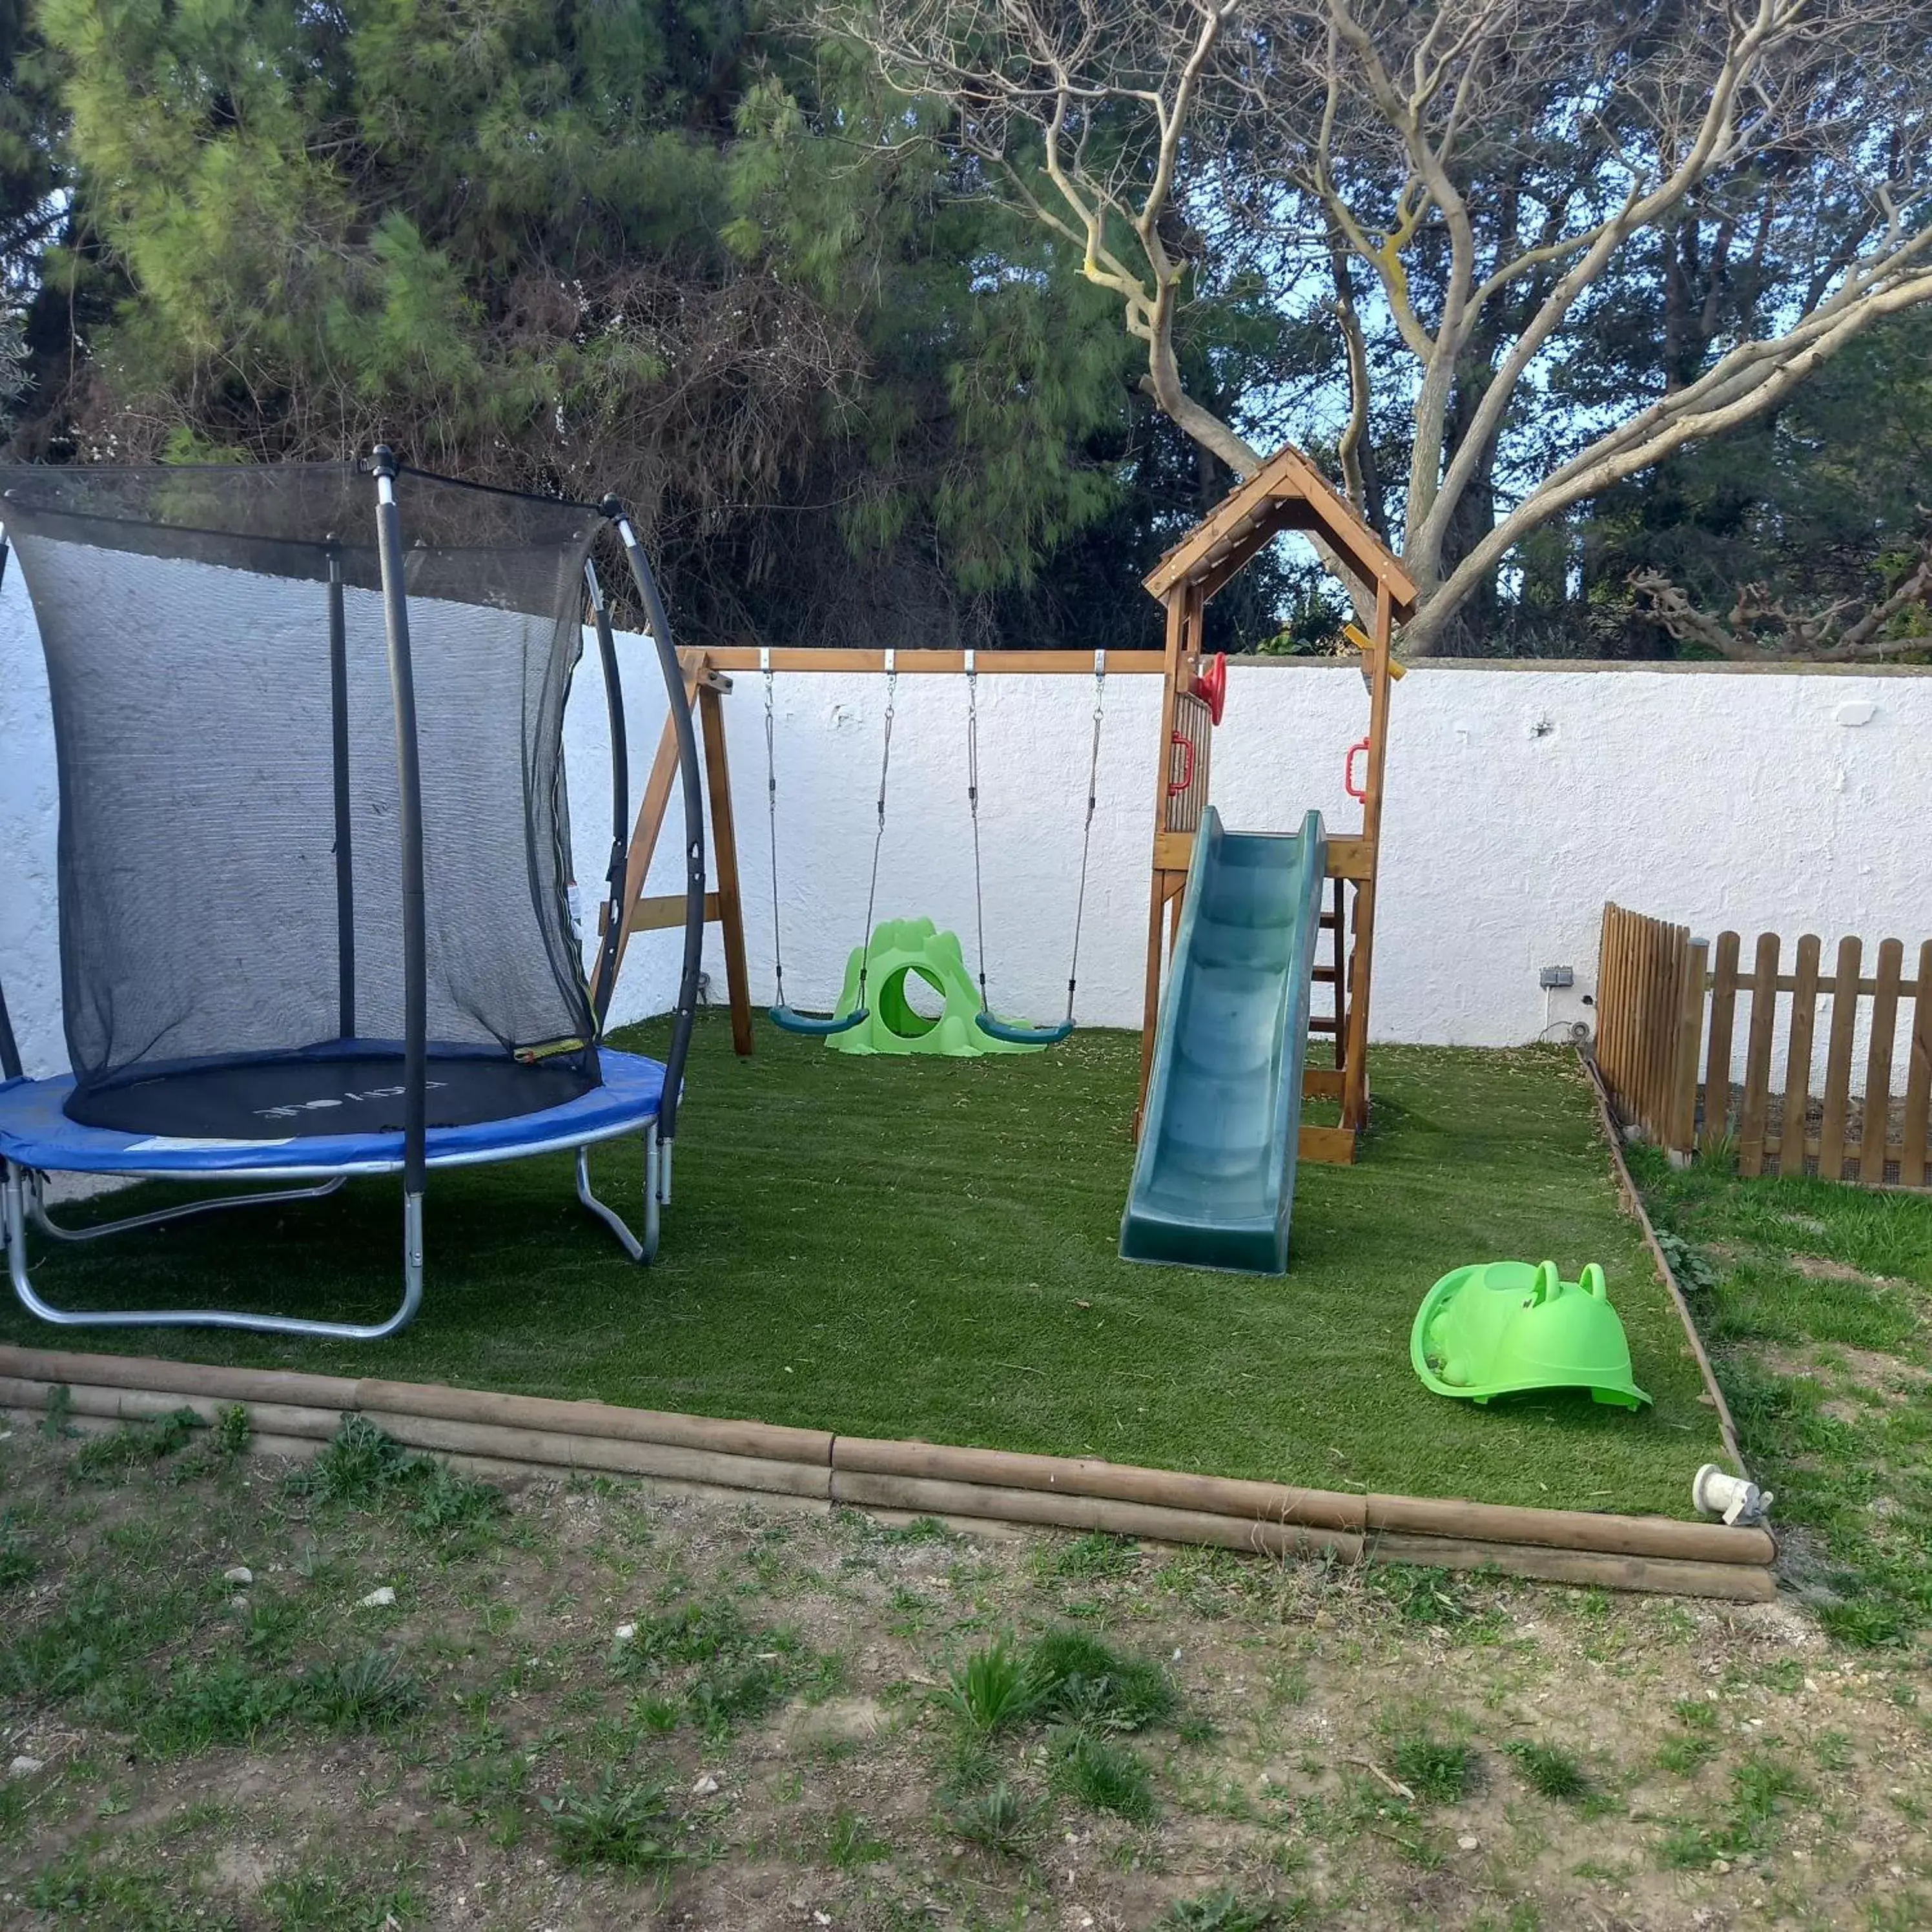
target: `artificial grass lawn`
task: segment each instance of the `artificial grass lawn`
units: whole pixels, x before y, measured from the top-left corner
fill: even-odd
[[[660,1260],[639,1271],[574,1202],[567,1156],[432,1175],[426,1202],[428,1286],[423,1314],[400,1337],[369,1346],[174,1330],[56,1332],[8,1303],[4,1339],[604,1400],[877,1436],[1070,1454],[1295,1483],[1552,1506],[1688,1514],[1690,1478],[1720,1446],[1682,1328],[1617,1196],[1588,1088],[1573,1059],[1555,1050],[1377,1049],[1373,1062],[1376,1126],[1355,1168],[1300,1167],[1289,1274],[1277,1280],[1128,1265],[1114,1252],[1130,1168],[1138,1038],[1090,1031],[1047,1054],[977,1060],[853,1058],[760,1025],[753,1058],[736,1061],[722,1018],[697,1030]],[[365,1182],[314,1205],[217,1217],[83,1249],[34,1250],[41,1292],[75,1306],[249,1304],[364,1320],[392,1305],[399,1286],[400,1212],[395,1184]],[[1452,1266],[1504,1256],[1604,1264],[1653,1408],[1632,1414],[1568,1393],[1477,1407],[1430,1396],[1408,1365],[1408,1327],[1425,1290]],[[596,1184],[628,1217],[640,1210],[640,1162],[629,1142],[592,1154]],[[662,1034],[647,1027],[625,1043],[661,1052]]]

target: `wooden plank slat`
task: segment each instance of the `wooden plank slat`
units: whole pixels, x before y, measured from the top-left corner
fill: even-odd
[[[1699,940],[1686,946],[1679,982],[1679,1016],[1673,1058],[1674,1083],[1667,1148],[1688,1157],[1696,1145],[1696,1124],[1699,1052],[1703,1030],[1708,944]]]
[[[1834,1180],[1843,1180],[1845,1133],[1848,1114],[1862,945],[1857,937],[1846,936],[1840,940],[1832,986],[1832,1010],[1818,1158],[1820,1177]]]
[[[1904,950],[1902,941],[1888,938],[1880,943],[1867,1058],[1863,1127],[1858,1154],[1858,1178],[1867,1186],[1883,1185],[1890,1108],[1892,1066]]]
[[[1900,1184],[1907,1186],[1923,1186],[1932,1175],[1932,1158],[1928,1157],[1928,1130],[1932,1130],[1932,938],[1922,943],[1919,953],[1909,1054],[1907,1082],[1900,1156]]]
[[[1705,1074],[1705,1120],[1703,1144],[1707,1151],[1725,1137],[1730,1130],[1731,1076],[1740,940],[1738,932],[1727,929],[1719,934],[1715,950],[1712,987],[1708,1045]]]
[[[717,917],[722,925],[734,1051],[741,1058],[754,1051],[748,979],[732,796],[722,703],[718,692],[707,684],[700,686],[698,698],[712,836]]]
[[[1806,933],[1798,941],[1796,972],[1792,982],[1792,1001],[1784,1094],[1784,1117],[1778,1158],[1780,1175],[1802,1175],[1804,1170],[1806,1132],[1822,942],[1817,935]]]
[[[1760,934],[1756,949],[1744,1094],[1739,1129],[1738,1172],[1748,1177],[1762,1173],[1771,1063],[1777,1000],[1776,986],[1780,942],[1776,933]]]

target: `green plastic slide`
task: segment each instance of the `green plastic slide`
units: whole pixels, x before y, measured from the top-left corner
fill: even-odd
[[[1170,977],[1160,1013],[1142,1138],[1119,1247],[1125,1259],[1278,1275],[1287,1268],[1311,982],[1325,869],[1325,839],[1321,814],[1310,812],[1298,836],[1228,833],[1210,806],[1197,837]]]
[[[867,946],[853,950],[834,1019],[845,1021],[858,1010],[860,965],[866,966],[867,1015],[856,1024],[834,1034],[826,1042],[833,1051],[857,1055],[932,1054],[962,1058],[1040,1051],[1050,1040],[1019,1040],[990,1034],[977,1024],[980,1001],[958,936],[923,917],[880,922]],[[920,1013],[907,996],[909,977],[921,981],[943,1004],[938,1016]]]

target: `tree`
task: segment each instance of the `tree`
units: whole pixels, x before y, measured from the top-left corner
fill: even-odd
[[[1022,613],[1046,557],[1105,527],[1120,504],[1119,464],[1139,432],[1118,340],[1098,293],[1052,269],[1052,239],[1006,210],[950,194],[947,154],[910,137],[879,168],[853,166],[852,130],[878,127],[876,80],[849,62],[806,58],[733,4],[694,10],[663,0],[350,0],[323,8],[279,0],[191,7],[163,0],[42,0],[46,32],[64,64],[80,203],[125,290],[111,327],[100,330],[76,423],[79,454],[95,459],[343,458],[382,437],[417,461],[483,480],[583,496],[617,488],[660,548],[679,622],[690,635],[845,641],[875,628],[904,643],[956,641],[996,607]],[[1124,572],[1112,615],[1139,595]]]
[[[1579,506],[1694,446],[1763,418],[1873,324],[1932,298],[1932,44],[1923,10],[1900,0],[821,0],[820,20],[867,49],[886,80],[910,98],[944,103],[960,152],[1004,199],[1077,252],[1083,277],[1112,296],[1146,363],[1142,386],[1178,426],[1239,476],[1258,461],[1239,411],[1216,412],[1187,389],[1174,346],[1188,303],[1231,274],[1264,272],[1286,311],[1324,310],[1346,347],[1349,404],[1333,456],[1356,507],[1389,524],[1423,600],[1404,637],[1412,654],[1443,647],[1460,613],[1532,537]],[[1660,294],[1661,339],[1642,382],[1592,412],[1552,400],[1600,292],[1639,279]],[[1406,473],[1382,478],[1366,464],[1393,382],[1408,422]]]

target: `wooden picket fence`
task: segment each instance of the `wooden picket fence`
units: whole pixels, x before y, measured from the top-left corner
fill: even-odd
[[[1904,976],[1905,946],[1894,938],[1880,942],[1872,976],[1864,975],[1864,944],[1855,937],[1840,940],[1831,975],[1821,974],[1822,943],[1814,934],[1798,939],[1789,973],[1780,970],[1784,944],[1775,933],[1757,937],[1749,971],[1740,971],[1740,935],[1725,931],[1712,947],[1681,926],[1606,905],[1599,965],[1598,1065],[1625,1120],[1676,1156],[1731,1143],[1742,1174],[1808,1173],[1870,1185],[1926,1186],[1932,1168],[1932,939],[1918,947],[1915,978]],[[1810,1090],[1821,998],[1830,1001],[1825,1078],[1819,1094]],[[1901,1032],[1909,1043],[1902,1108],[1892,1088],[1894,1053]],[[1862,1018],[1868,1023],[1863,1096],[1852,1093],[1856,1046]],[[1786,998],[1787,1036],[1780,1085],[1773,1061],[1781,998]],[[1742,1088],[1731,1080],[1734,1043],[1742,1034],[1746,1048]]]

